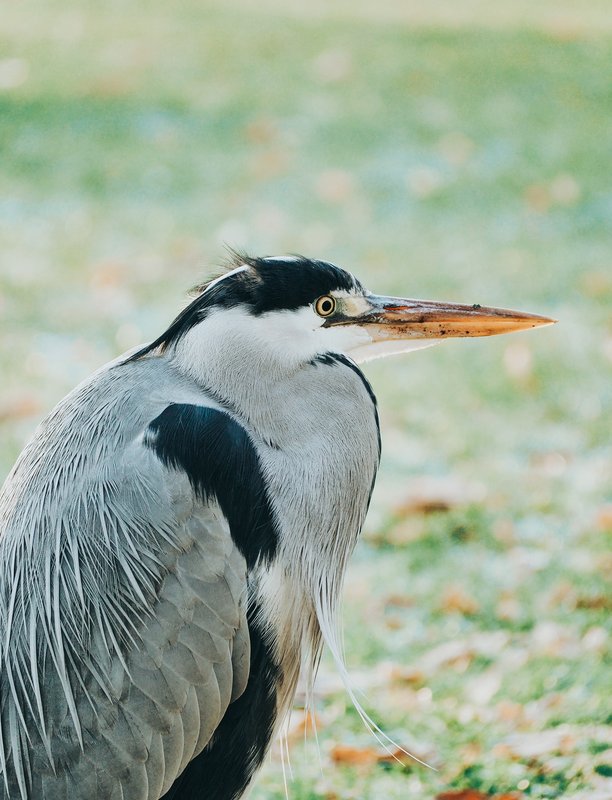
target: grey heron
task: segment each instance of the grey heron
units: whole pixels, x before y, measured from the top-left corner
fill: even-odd
[[[300,257],[242,257],[219,277],[199,287],[195,298],[158,338],[103,367],[73,390],[38,427],[7,479],[0,496],[0,799],[22,800],[233,800],[244,796],[294,696],[300,669],[314,673],[324,641],[340,662],[335,614],[345,569],[366,515],[381,453],[375,394],[357,364],[371,358],[408,351],[452,337],[486,336],[549,324],[549,318],[499,309],[375,296],[348,272],[329,263]]]

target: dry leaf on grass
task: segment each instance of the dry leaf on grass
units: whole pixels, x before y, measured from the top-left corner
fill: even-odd
[[[573,611],[576,607],[577,598],[575,586],[569,581],[564,580],[554,584],[545,599],[546,608],[550,610],[556,610],[559,606],[563,606]]]
[[[475,633],[464,639],[456,639],[441,643],[424,654],[411,669],[417,669],[427,675],[440,669],[455,664],[462,665],[465,660],[470,661],[476,656],[480,655],[489,658],[498,657],[509,645],[509,635],[503,631],[483,631]]]
[[[369,767],[379,764],[400,764],[404,766],[413,766],[416,760],[410,756],[400,748],[392,748],[385,750],[381,748],[369,747],[358,747],[340,744],[336,744],[329,753],[333,763],[359,767]],[[418,756],[419,760],[425,760]]]
[[[483,501],[486,491],[484,485],[477,483],[468,483],[453,476],[443,478],[427,476],[412,481],[409,490],[398,504],[394,508],[394,514],[401,518],[417,514],[424,514],[449,511],[455,508]]]
[[[330,753],[331,758],[334,763],[355,766],[370,766],[379,762],[381,755],[380,751],[372,747],[359,747],[337,744],[332,749]]]
[[[576,607],[581,609],[596,610],[612,610],[612,596],[604,594],[595,594],[588,596],[579,596],[576,601]]]
[[[441,600],[440,607],[443,612],[458,612],[464,615],[469,616],[476,614],[479,610],[479,605],[475,599],[462,587],[457,585],[451,585],[446,589]]]
[[[391,685],[407,685],[422,684],[426,679],[426,675],[422,669],[415,665],[406,667],[397,664],[393,664],[388,667],[388,680]]]
[[[510,722],[516,724],[521,723],[525,717],[525,710],[523,705],[506,699],[502,699],[496,705],[496,710],[498,719],[504,722]]]
[[[416,602],[416,598],[412,595],[396,593],[392,593],[384,598],[385,608],[391,607],[400,608],[411,608],[415,606]]]
[[[500,593],[500,598],[495,609],[495,613],[500,620],[509,621],[515,621],[519,620],[523,612],[521,603],[519,601],[514,592],[504,591]]]
[[[457,790],[450,790],[436,795],[436,800],[520,800],[523,796],[522,794],[513,792],[509,793],[494,794],[484,793],[478,790],[472,789],[459,789]]]
[[[372,531],[367,534],[367,539],[372,543],[379,546],[384,545],[390,545],[398,547],[403,547],[414,542],[421,540],[426,534],[427,529],[423,517],[419,516],[412,516],[401,519],[390,527],[384,530],[376,530]]]
[[[436,795],[436,800],[486,800],[489,796],[477,790],[469,789],[462,789],[458,790],[450,790]]]
[[[291,744],[304,741],[305,737],[311,736],[320,731],[324,728],[324,723],[320,716],[316,714],[302,710],[293,710],[289,722],[286,735],[287,741]]]

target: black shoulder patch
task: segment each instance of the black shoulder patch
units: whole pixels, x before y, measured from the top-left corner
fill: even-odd
[[[269,501],[258,455],[246,430],[225,412],[203,406],[184,404],[172,404],[150,423],[145,440],[165,465],[184,470],[194,489],[204,499],[215,497],[228,521],[232,537],[251,568],[259,559],[270,560],[274,555],[277,544],[277,533],[271,505]]]
[[[230,705],[207,747],[191,761],[161,800],[238,800],[243,794],[255,771],[261,764],[269,746],[276,718],[276,688],[281,675],[280,670],[273,660],[271,643],[257,621],[258,611],[257,605],[250,605],[248,615],[249,630],[251,645],[250,673],[247,685],[242,695]]]

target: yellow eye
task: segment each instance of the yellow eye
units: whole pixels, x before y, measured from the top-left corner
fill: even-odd
[[[318,298],[315,303],[315,310],[318,315],[322,317],[328,317],[335,311],[336,305],[336,300],[331,296],[327,295]]]

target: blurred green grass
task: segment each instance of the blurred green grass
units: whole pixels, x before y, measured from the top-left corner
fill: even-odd
[[[353,270],[376,291],[515,307],[559,317],[560,325],[530,335],[457,343],[367,367],[380,401],[385,454],[368,528],[348,579],[346,648],[353,667],[373,675],[385,659],[407,668],[442,643],[501,631],[509,638],[501,650],[438,665],[415,686],[383,680],[366,691],[377,721],[400,741],[430,742],[439,772],[377,765],[368,771],[329,764],[333,741],[372,742],[339,690],[321,694],[323,772],[311,744],[295,747],[292,798],[358,798],[431,797],[445,787],[471,787],[485,792],[519,790],[532,797],[606,796],[602,729],[612,711],[606,691],[606,568],[606,504],[611,502],[612,342],[611,34],[609,3],[481,3],[422,5],[392,2],[302,6],[267,2],[92,3],[27,0],[5,6],[0,17],[0,365],[0,474],[5,474],[39,417],[82,377],[123,349],[154,336],[182,303],[183,292],[223,258],[224,242],[259,253],[300,252],[335,261]],[[422,478],[468,488],[449,512],[422,516],[400,510],[413,485]],[[529,759],[503,748],[512,734],[556,729],[573,726],[574,747]],[[280,765],[273,759],[253,796],[284,797]],[[473,700],[481,677],[498,688],[484,704]],[[404,597],[407,606],[389,612],[391,596]],[[514,717],[503,703],[520,705]]]

